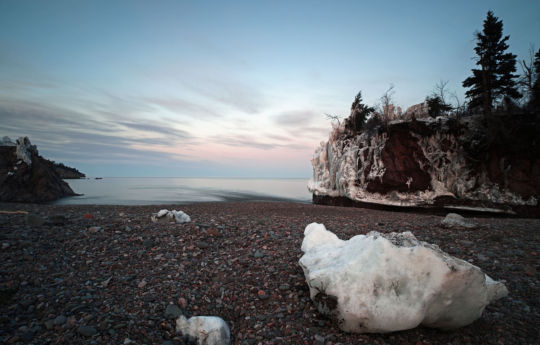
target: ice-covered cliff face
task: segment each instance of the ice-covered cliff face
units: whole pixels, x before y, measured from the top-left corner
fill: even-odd
[[[380,129],[374,133],[347,134],[343,126],[335,128],[328,141],[322,142],[312,158],[313,176],[307,186],[314,195],[314,201],[323,200],[319,197],[345,197],[354,201],[400,206],[411,206],[454,205],[498,210],[513,213],[515,206],[538,209],[538,200],[540,192],[540,158],[537,152],[513,152],[521,146],[514,147],[506,142],[508,138],[500,138],[501,133],[482,127],[482,118],[473,116],[458,120],[446,118],[391,122],[386,129]],[[535,141],[533,129],[530,140]],[[526,145],[527,138],[520,138]]]

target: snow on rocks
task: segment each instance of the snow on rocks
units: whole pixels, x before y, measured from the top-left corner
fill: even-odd
[[[441,250],[438,246],[417,240],[411,232],[382,234],[373,231],[365,235],[357,235],[346,241],[340,239],[322,224],[312,223],[306,227],[301,248],[304,253],[299,262],[304,272],[310,291],[310,296],[320,312],[338,320],[341,329],[348,332],[369,333],[382,333],[410,329],[420,325],[444,329],[452,329],[467,325],[479,318],[488,303],[509,294],[504,284],[493,280],[474,265],[451,256]]]
[[[2,142],[0,142],[0,146],[16,146],[16,145],[8,136],[4,136],[2,139]]]
[[[230,331],[228,326],[224,320],[218,317],[212,316],[195,316],[188,319],[181,315],[176,321],[176,331],[189,336],[194,337],[199,345],[228,345],[230,342]]]
[[[441,222],[441,226],[447,228],[460,228],[458,227],[467,228],[472,228],[476,227],[476,224],[465,219],[465,218],[458,214],[454,213],[450,213],[446,215],[446,216]]]
[[[17,142],[16,152],[17,158],[21,160],[27,164],[29,166],[33,165],[32,164],[32,153],[38,154],[37,153],[37,149],[35,145],[31,145],[31,143],[28,137],[19,137],[16,142]]]
[[[170,222],[174,221],[177,223],[183,223],[190,222],[191,220],[190,216],[185,213],[182,211],[178,211],[174,210],[170,211],[166,209],[163,209],[158,212],[152,215],[151,218],[152,222],[156,223],[159,222]]]
[[[15,153],[18,159],[17,166],[24,162],[29,166],[33,165],[32,164],[32,157],[31,159],[33,153],[37,154],[37,147],[34,145],[32,145],[28,137],[19,137],[14,143],[8,136],[4,136],[0,142],[0,146],[16,147]]]

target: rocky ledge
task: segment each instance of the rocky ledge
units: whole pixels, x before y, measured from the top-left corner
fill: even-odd
[[[486,119],[482,116],[446,117],[405,120],[398,120],[356,133],[347,129],[344,123],[334,128],[328,141],[321,143],[312,160],[313,176],[308,185],[314,197],[314,203],[335,205],[392,207],[434,209],[456,209],[533,217],[540,217],[540,143],[537,138],[540,128],[540,116],[532,114],[502,114]]]
[[[56,200],[62,197],[76,195],[66,182],[64,182],[56,170],[54,163],[44,158],[39,155],[36,146],[31,144],[28,137],[20,137],[15,143],[5,136],[0,144],[0,201],[7,202],[47,202]]]

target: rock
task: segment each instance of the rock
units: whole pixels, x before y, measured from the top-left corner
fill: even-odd
[[[256,250],[254,254],[254,257],[257,258],[263,258],[264,256],[264,255],[261,251],[257,250]]]
[[[535,277],[537,273],[537,272],[534,266],[530,265],[525,265],[523,268],[524,273],[529,276],[531,277]]]
[[[185,298],[181,297],[178,299],[178,303],[182,309],[185,309],[187,306],[187,302]]]
[[[441,226],[447,228],[474,228],[477,226],[473,222],[467,221],[465,218],[458,214],[454,213],[450,213],[446,215],[446,216],[441,222]]]
[[[257,295],[259,299],[264,300],[268,299],[269,297],[269,295],[263,290],[258,290]]]
[[[94,327],[86,325],[84,325],[78,328],[78,333],[86,337],[90,337],[96,334],[97,334],[97,330]]]
[[[63,225],[67,223],[67,218],[63,215],[52,215],[48,217],[48,223],[52,224],[53,225]]]
[[[190,215],[188,215],[182,211],[175,211],[177,210],[168,211],[167,209],[163,209],[158,212],[152,215],[151,218],[152,222],[156,223],[159,222],[171,222],[173,221],[177,223],[181,223],[190,222],[191,220],[189,216]]]
[[[53,329],[54,325],[54,320],[48,320],[44,322],[45,327],[48,331],[49,330]]]
[[[317,333],[314,337],[313,345],[325,345],[325,337],[322,336],[318,334]]]
[[[61,315],[57,316],[54,320],[54,325],[58,325],[59,326],[64,324],[67,320],[67,319],[64,315]]]
[[[54,164],[40,156],[36,147],[32,145],[27,137],[17,139],[17,146],[7,145],[0,145],[0,201],[5,202],[46,202],[53,201],[65,196],[71,196],[76,195],[66,182],[58,175],[54,168]]]
[[[451,329],[467,325],[480,317],[486,305],[496,299],[506,296],[508,292],[504,284],[494,281],[477,267],[465,261],[453,257],[440,250],[438,246],[418,241],[411,232],[383,234],[372,232],[366,235],[357,235],[346,241],[341,240],[321,224],[313,223],[306,227],[302,247],[304,254],[300,260],[310,291],[310,296],[321,313],[338,320],[341,329],[348,332],[384,333],[408,329],[421,325],[444,329]]]
[[[223,319],[213,316],[195,316],[188,319],[181,315],[176,322],[176,331],[197,339],[197,343],[200,345],[228,345],[230,342],[230,331],[228,326]]]
[[[288,291],[290,288],[289,284],[284,283],[284,284],[279,285],[279,290],[284,291]]]
[[[101,231],[102,228],[98,226],[95,226],[88,228],[88,230],[90,233],[94,233],[94,234],[100,231]]]
[[[204,241],[196,241],[196,243],[197,247],[201,249],[205,249],[211,246],[210,245],[210,244]]]
[[[147,284],[146,280],[144,279],[140,281],[137,286],[139,288],[144,288]]]
[[[37,227],[42,226],[45,222],[45,220],[39,216],[32,213],[27,213],[25,217],[25,224],[32,227]]]
[[[179,317],[183,315],[183,313],[182,311],[177,305],[173,304],[168,304],[165,310],[164,315],[166,319],[174,319]]]

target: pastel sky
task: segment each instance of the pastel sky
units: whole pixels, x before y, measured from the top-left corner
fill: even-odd
[[[439,80],[449,80],[448,88],[463,98],[462,83],[474,65],[474,32],[480,30],[487,11],[491,9],[504,22],[504,33],[510,35],[510,51],[522,58],[527,58],[530,44],[540,47],[540,1],[518,0],[508,1],[222,1],[55,1],[0,0],[0,136],[29,136],[44,157],[73,166],[91,176],[306,177],[311,175],[310,158],[321,140],[326,140],[331,126],[324,113],[348,115],[351,102],[360,89],[367,104],[374,105],[391,83],[395,86],[395,103],[405,109],[424,100]]]

